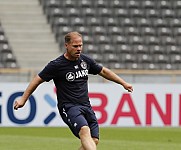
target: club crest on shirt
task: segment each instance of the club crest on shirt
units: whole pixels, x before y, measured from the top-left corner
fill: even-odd
[[[66,79],[69,81],[74,81],[75,77],[75,74],[72,72],[68,72],[66,75]]]
[[[80,64],[83,69],[87,69],[87,63],[83,61],[82,60],[81,64]]]
[[[75,65],[74,68],[77,69],[79,68],[78,65]]]

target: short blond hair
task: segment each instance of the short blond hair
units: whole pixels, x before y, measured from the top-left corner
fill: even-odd
[[[65,43],[69,43],[71,40],[72,36],[78,35],[79,36],[82,38],[82,36],[79,32],[75,31],[71,32],[70,32],[65,35],[64,40],[65,38]]]

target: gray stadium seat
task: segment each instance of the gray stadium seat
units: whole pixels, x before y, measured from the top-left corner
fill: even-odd
[[[166,45],[166,50],[168,55],[173,54],[181,54],[180,46],[172,45],[168,45],[167,47]]]
[[[90,8],[92,6],[92,2],[89,0],[79,0],[78,2],[78,6],[81,8]]]
[[[84,52],[88,54],[95,54],[99,53],[100,49],[99,51],[99,47],[93,44],[84,44],[83,47],[83,52]]]
[[[143,9],[153,9],[155,6],[155,2],[157,1],[148,0],[139,1],[142,3],[140,4]]]
[[[138,8],[140,4],[139,5],[139,1],[135,0],[128,0],[130,1],[125,1],[125,6],[126,4],[127,8],[133,9],[131,8]]]
[[[159,45],[153,45],[149,47],[149,50],[151,54],[164,54],[165,52],[165,50],[163,46]]]
[[[172,54],[170,58],[171,63],[174,64],[176,63],[179,64],[181,63],[181,55],[177,54]]]
[[[152,55],[146,54],[137,54],[137,61],[142,64],[145,63],[152,63],[153,62],[153,58]]]
[[[149,47],[145,45],[141,44],[137,44],[139,45],[134,45],[133,48],[134,53],[137,54],[148,54],[149,52]]]
[[[160,9],[170,9],[171,8],[171,4],[170,1],[166,0],[159,0],[161,1],[157,1],[157,8]]]
[[[126,44],[121,44],[117,46],[116,49],[117,53],[120,54],[130,54],[134,51],[133,50],[130,45]]]
[[[114,53],[107,53],[103,54],[103,59],[105,63],[114,63],[112,62],[116,63],[119,62],[119,56]]]
[[[112,9],[119,8],[124,8],[125,6],[125,1],[116,0],[112,0],[110,1],[109,2],[110,6]]]

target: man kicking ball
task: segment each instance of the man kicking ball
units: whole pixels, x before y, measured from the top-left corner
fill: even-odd
[[[98,74],[103,77],[109,80],[121,85],[129,92],[133,92],[133,87],[109,69],[98,64],[91,58],[83,54],[82,53],[83,44],[82,35],[77,32],[71,32],[65,35],[65,44],[66,52],[54,60],[48,63],[45,67],[30,83],[21,98],[14,102],[14,110],[23,107],[30,96],[41,83],[46,82],[53,80],[57,90],[57,96],[58,106],[59,112],[63,120],[69,127],[73,134],[80,139],[81,143],[79,150],[96,150],[96,146],[99,140],[99,128],[97,120],[94,112],[92,109],[88,95],[88,74]]]

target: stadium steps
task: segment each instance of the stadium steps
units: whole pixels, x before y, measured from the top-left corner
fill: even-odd
[[[38,0],[6,0],[4,1],[0,1],[0,19],[7,36],[8,39],[14,51],[19,64],[20,64],[20,67],[25,68],[34,68],[38,70],[40,69],[52,59],[56,58],[60,55],[60,51],[59,50],[58,45],[55,40],[54,36],[49,25],[48,24],[43,12],[41,5],[40,5]]]

